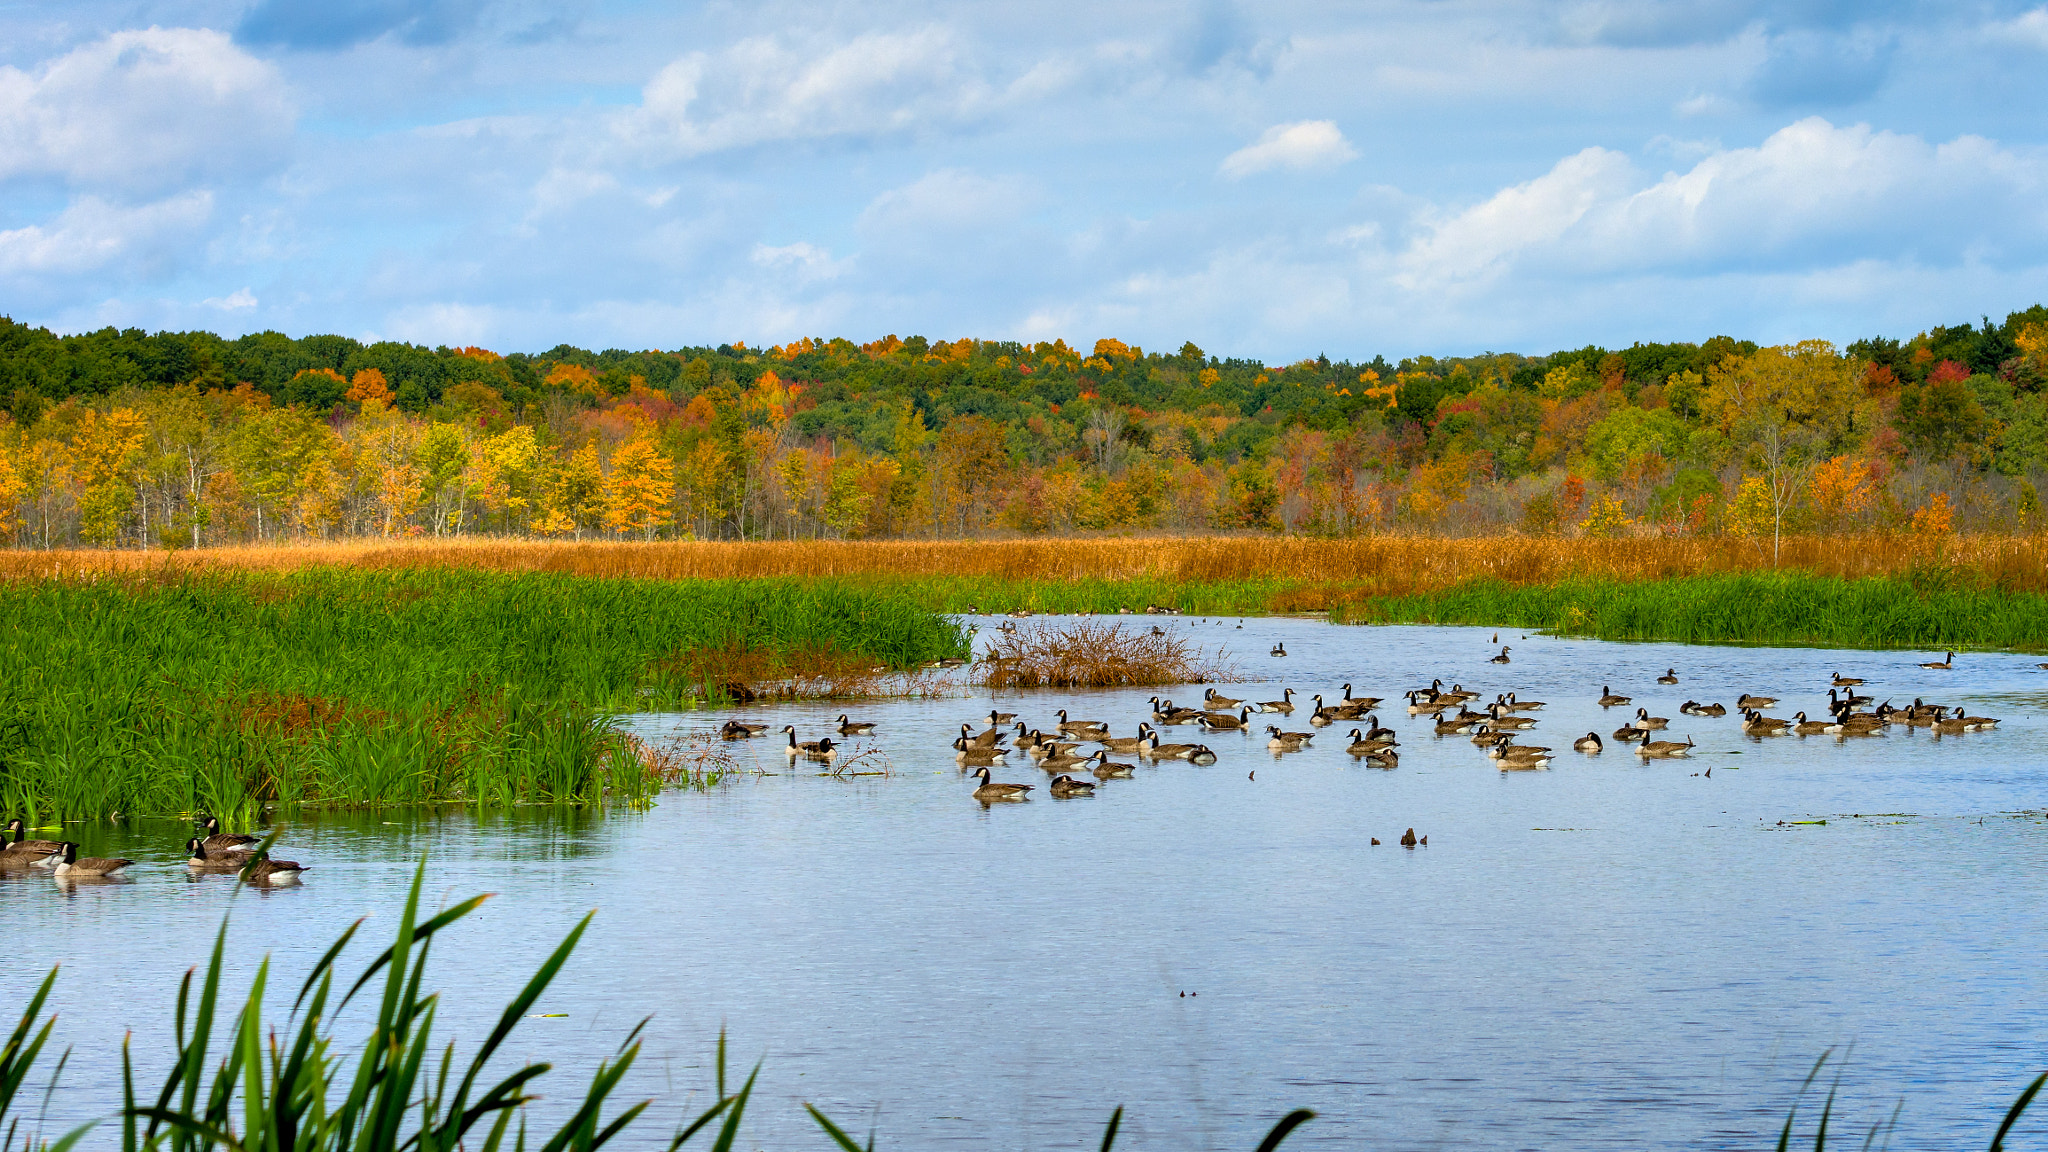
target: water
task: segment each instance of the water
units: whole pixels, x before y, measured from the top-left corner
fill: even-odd
[[[1866,1126],[1905,1100],[1894,1148],[1981,1146],[2027,1078],[2048,1064],[2040,959],[2048,950],[2048,822],[2042,818],[2048,675],[2023,656],[1965,655],[1951,673],[1914,668],[1922,654],[1605,644],[1503,632],[1514,663],[1492,666],[1489,628],[1335,628],[1311,619],[1168,623],[1229,647],[1256,683],[1223,689],[1233,696],[1398,695],[1433,678],[1550,702],[1522,742],[1560,749],[1551,771],[1502,774],[1463,737],[1439,738],[1397,706],[1379,714],[1403,739],[1398,770],[1355,766],[1343,752],[1348,723],[1324,730],[1313,750],[1275,760],[1260,736],[1214,735],[1218,765],[1145,767],[1087,800],[1051,800],[1043,772],[1019,755],[996,778],[1041,785],[1029,803],[982,808],[945,744],[986,699],[906,700],[847,709],[875,722],[891,775],[822,779],[763,740],[737,746],[742,759],[774,773],[700,793],[671,793],[647,813],[335,816],[293,823],[278,854],[313,864],[303,887],[235,896],[232,936],[242,980],[267,951],[290,987],[349,920],[370,914],[357,965],[386,941],[417,852],[431,850],[434,900],[499,893],[438,951],[444,1022],[472,1041],[584,911],[600,910],[592,935],[545,999],[505,1055],[554,1061],[557,1094],[570,1097],[634,1021],[652,1015],[636,1091],[662,1097],[633,1146],[650,1146],[710,1083],[709,1060],[721,1026],[742,1069],[764,1061],[747,1146],[825,1148],[801,1101],[890,1147],[1094,1148],[1111,1108],[1127,1105],[1122,1147],[1249,1149],[1279,1114],[1301,1105],[1321,1114],[1289,1143],[1381,1148],[1753,1148],[1768,1144],[1814,1058],[1853,1046],[1838,1107]],[[57,1120],[102,1113],[116,1098],[119,1036],[133,1028],[141,1065],[159,1067],[179,974],[203,957],[235,884],[184,875],[178,822],[79,831],[88,851],[141,859],[132,884],[64,889],[45,878],[0,881],[16,961],[3,977],[14,1004],[58,960],[59,1041],[79,1048],[50,1110]],[[1860,740],[1743,738],[1735,720],[1681,717],[1678,703],[1766,692],[1817,715],[1836,668],[1898,703],[1920,696],[2006,719],[2000,731],[1934,740],[1925,731]],[[1693,759],[1644,762],[1615,743],[1594,759],[1569,751],[1572,736],[1613,730],[1633,710],[1593,706],[1607,684],[1700,743]],[[1025,694],[1000,703],[1038,722],[1061,706],[1130,734],[1151,691]],[[843,708],[803,705],[744,712],[817,737]],[[637,717],[648,736],[708,730],[723,715]],[[1411,826],[1430,843],[1410,852],[1394,843]]]

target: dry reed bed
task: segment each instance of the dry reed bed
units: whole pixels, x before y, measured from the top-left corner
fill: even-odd
[[[1237,670],[1224,664],[1222,651],[1212,659],[1182,636],[1127,628],[1123,625],[1082,624],[1055,627],[1026,628],[1001,636],[993,652],[976,661],[972,682],[978,687],[999,690],[1034,688],[1137,687],[1234,680]]]
[[[2048,536],[1972,535],[1931,538],[1894,534],[1787,537],[1777,566],[1767,546],[1726,537],[1601,539],[1510,536],[1450,539],[1422,536],[1379,536],[1345,539],[1250,537],[1031,539],[992,541],[766,542],[554,542],[477,538],[437,541],[367,542],[198,550],[172,554],[104,551],[0,552],[0,578],[246,569],[284,570],[333,564],[361,569],[459,568],[653,578],[846,577],[973,577],[1057,581],[1148,578],[1185,582],[1276,580],[1331,584],[1374,595],[1427,591],[1480,577],[1526,585],[1576,577],[1634,581],[1786,568],[1849,579],[1910,574],[1933,563],[1965,569],[2007,590],[2048,592]]]

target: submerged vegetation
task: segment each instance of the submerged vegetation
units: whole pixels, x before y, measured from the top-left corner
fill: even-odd
[[[902,599],[832,581],[658,581],[450,570],[372,571],[320,568],[287,573],[206,574],[138,573],[84,580],[14,580],[0,588],[0,800],[11,813],[58,818],[245,812],[256,804],[352,805],[570,803],[643,799],[673,770],[611,730],[608,716],[637,709],[682,707],[705,695],[706,654],[837,652],[856,655],[868,666],[899,667],[965,651],[960,628]]]

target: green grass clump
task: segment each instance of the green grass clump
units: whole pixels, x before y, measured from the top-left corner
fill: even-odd
[[[630,710],[689,706],[704,693],[705,668],[739,655],[827,653],[893,667],[965,652],[961,629],[906,600],[834,582],[794,580],[670,581],[448,570],[374,571],[315,569],[296,573],[0,583],[0,803],[9,813],[62,819],[241,811],[260,803],[328,805],[589,803],[606,796],[640,799],[660,787],[659,777],[609,725],[609,716]]]
[[[1347,623],[1428,623],[1498,625],[1615,640],[1875,648],[2040,650],[2048,646],[2048,597],[1987,587],[1931,586],[1902,579],[1844,579],[1788,572],[1705,576],[1638,582],[1579,580],[1520,586],[1494,580],[1469,581],[1438,591],[1370,598],[1335,606],[1332,619]]]

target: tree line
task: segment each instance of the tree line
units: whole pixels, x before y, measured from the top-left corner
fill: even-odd
[[[2032,527],[2048,455],[2048,309],[2038,305],[1998,322],[1933,327],[1911,338],[1764,346],[1730,337],[1551,353],[1268,363],[1216,357],[1191,343],[1160,353],[1104,337],[1085,350],[1063,342],[803,339],[779,346],[510,353],[266,332],[242,337],[110,329],[68,336],[0,319],[0,540],[17,546],[178,548],[246,542],[485,533],[545,537],[781,539],[1163,530],[1319,533],[1737,533],[1767,544],[1785,531],[1889,528],[1919,532]]]

